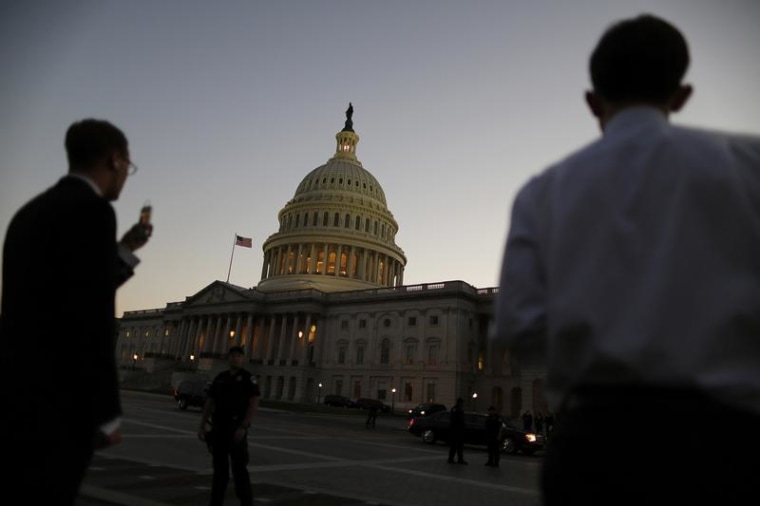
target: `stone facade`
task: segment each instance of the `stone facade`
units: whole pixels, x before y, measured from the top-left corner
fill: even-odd
[[[547,411],[543,387],[544,369],[539,361],[521,361],[506,350],[491,350],[487,337],[496,288],[478,289],[460,280],[409,286],[403,284],[407,258],[395,241],[398,225],[387,205],[385,194],[378,180],[355,157],[359,136],[353,131],[353,106],[349,106],[345,128],[336,134],[336,152],[326,163],[309,172],[278,214],[280,229],[263,242],[264,261],[258,286],[247,289],[217,280],[182,302],[168,303],[165,308],[125,312],[120,321],[116,352],[126,383],[146,374],[165,377],[193,374],[208,377],[227,367],[226,352],[231,345],[244,346],[251,370],[259,377],[263,398],[297,402],[317,402],[327,394],[379,398],[399,411],[423,402],[439,402],[450,406],[462,396],[470,409],[485,410],[490,403],[499,406],[503,415],[514,419],[525,409]]]

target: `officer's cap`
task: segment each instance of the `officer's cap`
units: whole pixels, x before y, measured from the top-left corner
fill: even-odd
[[[242,355],[246,354],[245,353],[243,347],[239,346],[233,346],[229,349],[228,354],[229,355],[230,355],[234,353],[238,353]]]

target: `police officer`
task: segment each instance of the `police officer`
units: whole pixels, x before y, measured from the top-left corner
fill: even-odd
[[[233,346],[228,351],[229,369],[218,374],[214,379],[210,387],[198,431],[198,438],[207,443],[212,454],[214,471],[211,495],[210,506],[223,506],[231,468],[236,494],[242,506],[252,506],[252,495],[250,477],[247,468],[249,458],[247,440],[248,430],[259,403],[260,391],[255,376],[243,368],[244,360],[244,349],[239,346]],[[211,430],[207,432],[207,427],[210,423]]]

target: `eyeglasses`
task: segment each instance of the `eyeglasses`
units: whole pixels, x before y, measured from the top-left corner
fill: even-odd
[[[138,167],[133,163],[130,161],[128,162],[127,171],[127,175],[129,176],[133,175],[138,171]]]

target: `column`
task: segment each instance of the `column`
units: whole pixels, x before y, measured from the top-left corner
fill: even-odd
[[[278,364],[280,359],[284,358],[285,335],[287,326],[287,314],[281,314],[281,321],[280,338],[279,338],[277,355],[275,358],[275,363]]]
[[[242,313],[236,313],[235,329],[235,336],[233,341],[235,345],[243,346],[247,342],[243,339],[242,332]]]
[[[212,326],[211,315],[205,315],[205,336],[203,350],[204,353],[213,353],[213,343]]]
[[[314,274],[316,270],[316,262],[317,260],[315,256],[315,244],[311,242],[309,246],[310,250],[310,251],[309,255],[311,259],[311,264],[309,265],[308,274]]]
[[[221,323],[221,316],[217,314],[218,315],[213,315],[214,321],[214,328],[212,338],[212,347],[211,352],[215,354],[220,352],[221,344],[220,345]]]
[[[266,340],[265,353],[263,359],[265,364],[272,358],[273,348],[273,344],[274,332],[276,320],[276,315],[269,316],[270,324],[267,341]]]
[[[299,364],[307,368],[309,364],[308,358],[309,338],[311,323],[311,313],[307,313],[306,320],[304,328],[304,332],[301,345],[302,347],[301,359]]]
[[[253,312],[249,313],[247,318],[245,335],[244,344],[249,351],[249,357],[253,359],[253,341],[255,335],[253,331]]]

